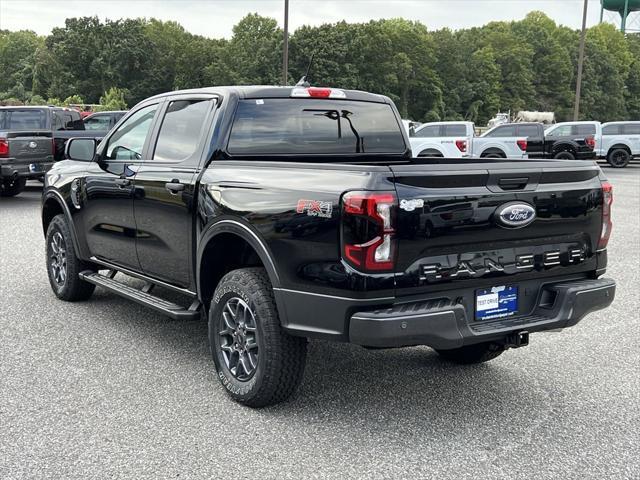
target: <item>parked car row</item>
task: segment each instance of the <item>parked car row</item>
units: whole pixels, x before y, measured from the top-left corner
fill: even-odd
[[[503,123],[489,130],[479,137],[475,135],[475,124],[462,121],[425,123],[408,131],[414,157],[467,158],[522,158],[581,159],[603,159],[615,167],[624,167],[635,157],[640,156],[640,122],[613,122],[602,124],[598,122],[571,122],[559,123],[549,127],[541,123]]]
[[[15,196],[25,189],[27,179],[41,179],[54,163],[64,158],[65,145],[70,137],[89,137],[100,139],[122,118],[126,112],[120,111],[94,113],[83,120],[77,110],[69,108],[42,106],[14,106],[10,107],[0,107],[0,196]]]

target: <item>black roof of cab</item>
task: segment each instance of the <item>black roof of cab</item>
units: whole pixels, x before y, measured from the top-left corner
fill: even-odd
[[[278,86],[220,86],[218,87],[209,87],[174,91],[163,93],[147,99],[144,101],[166,97],[185,94],[203,94],[227,96],[232,95],[241,98],[251,99],[268,98],[290,98],[294,88],[306,88],[302,87],[286,86],[287,87]],[[346,100],[363,101],[392,104],[391,100],[385,96],[357,90],[347,90],[334,87],[327,87],[343,91],[346,95]]]

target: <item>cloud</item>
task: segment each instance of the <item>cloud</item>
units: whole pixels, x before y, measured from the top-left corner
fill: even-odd
[[[232,27],[246,14],[252,12],[276,18],[282,26],[284,0],[41,0],[0,0],[0,28],[12,30],[29,29],[43,35],[47,34],[55,27],[63,27],[65,18],[77,16],[98,16],[102,19],[146,17],[177,21],[192,33],[217,38],[232,36]],[[517,20],[522,18],[531,10],[541,10],[557,22],[578,29],[581,24],[583,0],[352,0],[290,0],[290,29],[294,30],[302,25],[316,25],[344,20],[351,22],[365,22],[372,19],[400,17],[420,21],[432,29],[447,27],[453,29],[480,26],[494,20]],[[597,24],[599,18],[600,8],[598,0],[590,0],[589,25]]]

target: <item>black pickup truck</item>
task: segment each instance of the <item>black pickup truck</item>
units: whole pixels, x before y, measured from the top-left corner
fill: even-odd
[[[607,307],[614,299],[615,281],[604,278],[611,227],[612,189],[595,162],[479,160],[411,158],[408,138],[395,107],[387,97],[356,91],[300,86],[294,87],[221,87],[169,93],[151,98],[134,107],[97,147],[92,139],[71,139],[66,147],[69,160],[56,163],[46,176],[42,207],[48,276],[54,293],[64,301],[88,300],[96,285],[180,320],[208,319],[211,352],[221,384],[236,401],[256,408],[288,399],[302,379],[309,338],[349,342],[374,349],[428,344],[447,360],[467,364],[491,360],[509,348],[525,346],[530,333],[573,326],[590,312]]]
[[[0,196],[13,196],[19,194],[25,187],[27,179],[42,179],[46,171],[50,169],[54,162],[64,159],[65,144],[70,137],[86,136],[100,139],[109,129],[86,131],[79,112],[70,108],[43,106],[12,106],[10,107],[0,107]]]
[[[511,137],[527,137],[526,151],[529,159],[539,159],[592,160],[596,159],[594,135],[584,135],[578,134],[570,136],[545,136],[545,125],[538,123],[510,123],[501,125],[488,132],[485,136],[498,138]]]

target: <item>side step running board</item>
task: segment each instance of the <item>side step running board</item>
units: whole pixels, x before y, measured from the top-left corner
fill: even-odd
[[[200,305],[198,301],[194,301],[188,309],[141,290],[134,288],[115,280],[110,272],[109,277],[99,273],[87,270],[79,273],[80,278],[85,281],[104,288],[109,291],[153,309],[176,320],[197,320],[200,316],[199,309]]]

